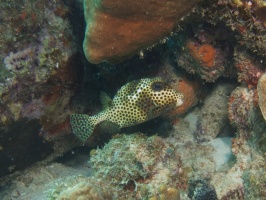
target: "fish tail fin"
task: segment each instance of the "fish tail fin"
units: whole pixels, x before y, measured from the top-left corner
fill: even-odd
[[[82,141],[85,142],[91,134],[92,134],[97,123],[96,122],[91,116],[84,114],[73,114],[71,115],[70,116],[70,121],[72,128],[73,133]]]

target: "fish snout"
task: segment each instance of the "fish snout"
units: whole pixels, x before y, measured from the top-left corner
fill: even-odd
[[[178,93],[177,97],[176,106],[181,106],[182,105],[184,101],[183,102],[184,98],[184,95],[180,93]]]

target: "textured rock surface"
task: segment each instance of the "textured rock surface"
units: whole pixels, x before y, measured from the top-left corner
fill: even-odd
[[[200,144],[193,143],[189,140],[184,140],[180,142],[175,131],[172,137],[164,139],[157,136],[147,137],[141,134],[123,135],[119,135],[111,140],[101,149],[91,151],[91,159],[88,165],[89,154],[88,149],[82,157],[73,154],[71,159],[63,164],[54,163],[47,165],[41,165],[25,171],[15,178],[8,179],[8,184],[0,180],[0,185],[4,186],[0,192],[0,198],[6,200],[11,198],[24,200],[37,198],[44,199],[64,199],[67,197],[71,199],[85,198],[92,197],[96,199],[136,199],[150,198],[154,199],[166,197],[176,199],[187,199],[187,196],[197,196],[205,200],[209,196],[218,197],[218,199],[256,199],[263,199],[266,195],[264,191],[265,183],[265,156],[262,156],[248,145],[243,137],[233,138],[217,138],[210,142],[204,142]],[[192,133],[187,132],[190,136],[192,138]]]
[[[168,189],[170,187],[175,188],[179,197],[178,188],[175,183],[175,177],[180,176],[185,176],[185,172],[178,171],[178,169],[182,164],[179,159],[178,155],[171,146],[164,142],[163,139],[157,136],[147,137],[141,134],[134,134],[130,135],[119,135],[108,142],[103,149],[97,149],[94,155],[92,156],[91,161],[94,171],[95,179],[107,182],[113,190],[113,193],[119,193],[119,197],[124,200],[127,196],[130,199],[137,199],[146,198],[158,193],[164,193],[164,191],[156,191],[162,185],[166,185]],[[146,188],[145,194],[143,194],[144,187]],[[130,191],[134,189],[134,194]]]
[[[198,122],[198,129],[202,129],[202,133],[199,133],[199,140],[211,140],[219,135],[227,125],[229,123],[228,116],[228,98],[230,94],[234,87],[234,85],[232,84],[226,83],[222,83],[216,85],[211,92],[208,97],[204,100],[203,107],[202,107],[200,120]]]
[[[0,166],[0,176],[24,168],[30,164],[39,160],[42,160],[53,153],[61,151],[63,146],[69,149],[68,145],[60,145],[56,146],[46,141],[55,141],[57,136],[67,134],[71,132],[68,120],[69,113],[73,110],[71,101],[80,75],[81,63],[78,59],[79,58],[78,47],[74,39],[73,31],[70,20],[71,11],[67,5],[62,1],[25,1],[15,2],[1,2],[1,10],[0,19],[3,23],[0,24],[0,29],[2,33],[0,37],[0,56],[1,60],[0,65],[0,110],[1,114],[0,121],[0,135],[1,139],[0,144],[2,148],[0,152],[0,162],[5,164]]]
[[[207,88],[209,92],[208,96],[204,99],[201,106],[197,106],[185,115],[186,116],[181,117],[177,123],[174,127],[175,131],[180,135],[178,136],[181,141],[186,140],[190,140],[195,142],[200,143],[213,140],[215,138],[220,134],[226,133],[228,126],[229,122],[228,117],[228,98],[235,86],[234,84],[224,82],[224,83],[219,82],[212,88]],[[188,132],[193,135],[187,135]]]
[[[61,188],[61,192],[58,188],[58,193],[57,195],[57,191],[54,191],[50,198],[51,199],[66,200],[64,199],[71,200],[82,199],[87,200],[85,199],[100,200],[113,199],[112,194],[109,189],[110,188],[100,186],[99,184],[95,183],[96,181],[95,180],[84,177],[79,176],[81,177],[76,176],[78,177],[71,177],[67,180],[64,180],[68,183],[66,184],[62,184],[60,190]]]
[[[50,194],[56,186],[60,180],[64,177],[71,177],[84,176],[88,174],[88,169],[84,162],[83,168],[75,169],[71,167],[68,167],[62,164],[57,163],[53,163],[48,165],[43,166],[43,165],[33,167],[27,170],[22,174],[16,178],[11,179],[11,183],[10,187],[3,186],[3,181],[1,181],[0,198],[4,200],[15,199],[25,200],[30,199],[49,199]],[[85,178],[80,178],[81,181]],[[85,162],[87,160],[82,160]]]
[[[188,2],[184,0],[169,0],[165,1],[155,0],[148,0],[144,1],[138,0],[133,1],[129,0],[124,1],[104,0],[99,1],[93,0],[84,0],[84,6],[85,18],[87,25],[84,43],[83,45],[85,54],[88,60],[93,63],[99,63],[104,61],[111,62],[115,62],[122,61],[126,58],[134,55],[143,48],[146,48],[169,34],[177,24],[180,19],[188,13],[199,0],[193,0]]]
[[[253,52],[265,57],[266,55],[266,30],[263,24],[265,23],[265,8],[266,4],[264,0],[244,1],[230,1],[224,0],[214,1],[210,1],[206,0],[200,7],[196,8],[196,11],[201,17],[204,13],[204,19],[208,22],[212,24],[218,24],[222,22],[229,28],[237,33],[236,38],[240,43],[240,46],[247,48]]]

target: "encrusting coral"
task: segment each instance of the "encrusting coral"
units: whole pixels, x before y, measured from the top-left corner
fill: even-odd
[[[227,77],[232,76],[231,71],[231,67],[232,67],[230,62],[231,58],[230,52],[232,48],[229,44],[225,42],[220,42],[226,39],[222,38],[218,40],[213,32],[217,32],[218,27],[211,24],[203,23],[202,22],[201,26],[193,27],[187,27],[171,38],[169,43],[172,47],[177,49],[174,54],[178,67],[184,68],[188,73],[195,74],[199,76],[204,80],[208,82],[214,82],[218,78],[222,76]],[[230,31],[223,27],[229,36]],[[217,34],[218,36],[219,33],[214,33]]]
[[[182,164],[178,155],[173,148],[163,141],[163,139],[157,136],[147,137],[141,134],[134,134],[132,135],[118,135],[111,140],[101,149],[97,149],[92,155],[90,162],[94,171],[92,176],[86,179],[76,178],[71,178],[60,183],[52,192],[51,197],[58,199],[59,197],[76,196],[73,199],[91,195],[92,192],[99,197],[99,190],[103,190],[102,195],[113,195],[111,199],[146,199],[155,197],[162,200],[179,200],[179,189],[177,186],[183,181],[187,181],[180,178],[185,176],[185,172],[181,170]]]
[[[1,20],[0,27],[1,32],[0,41],[0,58],[2,62],[0,64],[0,96],[1,100],[0,107],[1,114],[0,121],[0,125],[1,142],[4,146],[0,160],[7,156],[7,163],[11,162],[15,169],[21,169],[22,165],[26,166],[30,159],[25,160],[24,156],[34,157],[38,149],[43,149],[43,157],[38,153],[38,159],[42,159],[52,152],[50,151],[45,151],[45,146],[50,145],[52,149],[53,143],[47,140],[60,141],[56,136],[70,132],[69,119],[69,113],[72,109],[71,100],[74,94],[76,80],[77,70],[80,66],[78,59],[78,50],[74,40],[73,30],[71,28],[69,15],[70,11],[63,1],[50,1],[43,2],[38,0],[36,1],[14,1],[2,2],[0,6],[2,11],[0,16]],[[12,156],[10,156],[12,145],[7,145],[10,140],[15,144],[20,144],[17,151],[13,151]],[[1,165],[1,172],[7,173],[10,164]],[[32,145],[34,138],[43,142],[44,146]],[[31,135],[31,130],[28,130],[29,124],[36,124],[31,128],[35,133]],[[55,147],[56,151],[67,145],[60,145]],[[12,134],[8,131],[12,128]]]
[[[201,78],[209,82],[214,82],[219,76],[223,75],[225,68],[224,67],[223,61],[224,59],[222,53],[220,49],[215,48],[209,44],[201,44],[195,41],[188,41],[185,47],[187,49],[182,52],[183,54],[179,55],[177,59],[177,62],[179,66],[186,69],[189,73],[196,74],[200,75]]]
[[[250,90],[246,87],[241,86],[234,89],[229,98],[228,113],[229,119],[231,123],[232,124],[237,127],[238,131],[243,132],[241,131],[248,132],[249,132],[250,128],[251,126],[252,128],[252,123],[251,125],[252,120],[250,119],[255,111],[256,102],[254,102],[255,97],[256,93],[254,90]]]
[[[211,95],[207,97],[206,98],[203,103],[204,103],[201,109],[200,120],[198,120],[197,125],[198,132],[196,133],[197,135],[198,141],[209,141],[215,138],[227,127],[229,122],[228,117],[228,101],[229,97],[228,97],[234,88],[235,86],[234,84],[226,83],[221,83],[217,82],[210,92]]]
[[[38,57],[41,50],[42,50],[42,45],[38,46],[29,47],[23,50],[16,53],[11,52],[6,58],[5,56],[4,62],[6,69],[7,69],[13,72],[27,71],[27,69],[22,70],[24,69],[22,68],[32,67],[37,64],[38,66],[39,61]],[[35,67],[37,67],[36,65]]]
[[[266,39],[266,30],[264,26],[265,22],[265,1],[261,0],[247,1],[241,1],[237,0],[231,1],[224,0],[214,1],[210,1],[206,0],[200,5],[196,7],[195,12],[198,14],[199,18],[203,18],[204,21],[213,24],[218,24],[223,23],[229,28],[237,34],[235,36],[240,45],[261,56],[266,56],[266,47],[265,43]]]
[[[237,50],[236,49],[234,55],[235,63],[234,63],[236,70],[237,68],[238,80],[239,82],[245,85],[249,88],[253,88],[257,86],[259,78],[262,76],[263,72],[263,68],[262,63],[263,63],[263,59],[255,59],[250,55],[246,52],[240,52]]]
[[[90,198],[98,200],[103,198],[108,199],[138,199],[161,200],[180,200],[182,195],[187,188],[188,183],[188,175],[189,170],[183,169],[182,162],[178,153],[171,145],[158,136],[154,136],[148,137],[142,134],[138,133],[136,134],[126,135],[122,134],[114,136],[102,149],[97,149],[92,151],[90,160],[89,162],[93,170],[93,172],[90,177],[80,176],[73,176],[65,178],[57,182],[56,186],[51,191],[49,199],[75,199]]]
[[[121,62],[126,58],[134,55],[142,49],[146,48],[166,36],[170,34],[181,18],[189,13],[192,8],[199,0],[193,0],[188,2],[183,0],[177,0],[175,1],[169,0],[162,2],[159,0],[151,0],[143,1],[137,0],[133,1],[129,0],[124,1],[104,0],[97,1],[95,0],[84,0],[84,10],[87,26],[83,45],[85,54],[88,60],[93,63],[99,63],[104,61],[111,62]]]
[[[216,51],[214,47],[209,44],[197,45],[197,43],[190,41],[187,43],[187,47],[190,51],[193,57],[197,60],[198,60],[201,65],[206,68],[210,68],[214,67],[215,58],[216,54]]]

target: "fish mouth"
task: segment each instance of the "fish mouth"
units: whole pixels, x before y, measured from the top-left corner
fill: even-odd
[[[184,95],[183,94],[179,94],[177,98],[176,105],[177,106],[181,106],[182,105],[184,101],[183,102],[184,98]]]
[[[181,106],[183,103],[183,99],[179,98],[178,98],[176,102],[176,106]]]

